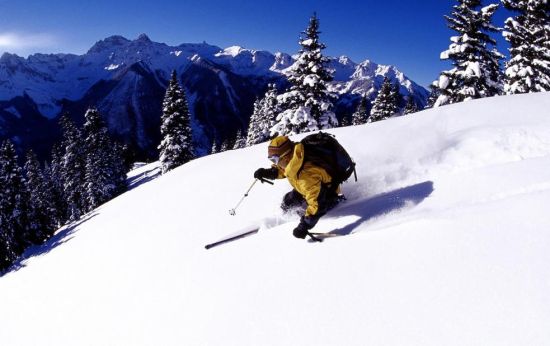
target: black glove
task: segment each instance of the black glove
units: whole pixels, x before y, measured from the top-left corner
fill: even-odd
[[[273,180],[277,178],[278,176],[278,172],[277,168],[273,167],[269,168],[261,168],[257,169],[254,173],[254,178],[257,179],[269,179]]]
[[[305,239],[306,235],[307,236],[309,229],[304,223],[300,222],[297,227],[293,230],[293,234],[296,238]]]
[[[319,219],[313,216],[302,216],[300,222],[297,227],[293,230],[293,235],[297,238],[304,239],[307,235],[309,230],[313,228]]]

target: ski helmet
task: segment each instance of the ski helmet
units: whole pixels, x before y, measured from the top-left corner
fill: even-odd
[[[268,158],[276,164],[277,164],[279,159],[291,153],[294,147],[294,143],[286,136],[279,136],[272,139],[268,147]]]

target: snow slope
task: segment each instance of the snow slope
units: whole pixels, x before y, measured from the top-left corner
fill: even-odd
[[[550,345],[550,217],[547,212],[550,199],[550,93],[544,93],[483,99],[434,109],[378,123],[331,130],[357,160],[359,182],[343,185],[348,200],[321,220],[315,230],[343,234],[319,244],[294,239],[291,234],[299,216],[283,217],[278,209],[279,200],[289,188],[287,181],[256,185],[232,217],[229,213],[252,182],[252,171],[267,164],[265,144],[197,159],[155,180],[155,164],[141,167],[130,176],[134,189],[87,215],[85,219],[60,231],[46,246],[33,249],[15,270],[0,278],[0,339],[3,345]],[[263,225],[259,233],[207,251],[203,246],[256,223]]]

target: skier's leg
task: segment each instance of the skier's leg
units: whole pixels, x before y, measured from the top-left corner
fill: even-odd
[[[339,195],[336,191],[329,186],[323,185],[320,192],[318,199],[319,207],[319,213],[324,214],[336,206],[340,201],[345,200],[345,198],[343,195]]]
[[[295,208],[304,207],[305,201],[303,197],[300,193],[293,189],[293,190],[285,194],[284,196],[281,204],[281,208],[285,213],[290,211],[290,210]]]

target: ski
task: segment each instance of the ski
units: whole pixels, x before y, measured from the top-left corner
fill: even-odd
[[[330,238],[342,236],[342,235],[337,233],[323,232],[311,232],[307,235],[309,235],[311,239],[307,240],[310,242],[323,242],[325,239]]]
[[[234,241],[254,234],[258,233],[259,229],[259,227],[253,229],[249,229],[246,231],[242,232],[230,237],[205,245],[205,249],[210,249],[214,247]]]
[[[310,232],[313,236],[326,238],[330,238],[335,237],[342,236],[342,234],[327,232]]]

